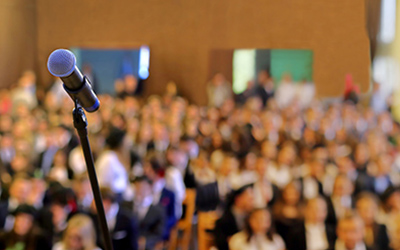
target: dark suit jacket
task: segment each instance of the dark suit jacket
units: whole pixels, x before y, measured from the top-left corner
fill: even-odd
[[[122,209],[120,209],[116,217],[116,223],[114,228],[111,233],[113,248],[115,249],[138,250],[138,239],[139,233],[137,221],[133,217],[129,212]]]
[[[223,215],[221,218],[216,221],[215,230],[214,229],[215,241],[216,245],[219,250],[229,250],[228,239],[230,237],[239,231],[235,218],[230,209],[228,209]]]
[[[153,249],[156,244],[162,241],[165,229],[165,213],[163,207],[156,205],[151,205],[149,208],[147,213],[143,219],[139,221],[140,236],[145,237],[146,241],[146,249]],[[118,249],[125,249],[123,248],[115,248]]]
[[[287,250],[307,250],[306,234],[306,230],[305,225],[303,222],[302,224],[296,227],[293,227],[288,234],[288,241],[286,242],[287,246]],[[325,230],[326,228],[326,233],[327,239],[329,246],[328,250],[334,249],[334,247],[336,239],[335,229],[334,227],[330,225],[326,225]]]
[[[166,220],[165,223],[165,227],[163,237],[164,241],[169,239],[171,229],[176,225],[177,219],[175,213],[175,194],[171,191],[165,188],[162,191],[161,196],[159,201],[159,205],[163,207],[165,211]]]
[[[6,220],[6,216],[7,217],[9,213],[8,208],[8,200],[4,200],[6,201],[0,202],[0,229],[3,229],[5,225]]]
[[[198,211],[206,211],[215,210],[219,204],[220,200],[218,187],[218,183],[217,182],[213,182],[205,185],[198,185],[196,189],[196,207]]]
[[[25,243],[25,250],[50,250],[52,249],[52,245],[50,241],[48,241],[48,237],[38,228],[34,227],[30,233],[26,236],[22,238],[21,238],[11,231],[6,233],[1,231],[0,235],[0,249],[5,249],[8,247],[13,247],[17,242],[21,241]]]
[[[260,97],[263,103],[263,106],[266,106],[267,101],[272,97],[274,96],[274,92],[267,92],[263,86],[262,85],[258,85],[255,89],[255,93]]]
[[[334,207],[331,197],[327,198],[326,197],[327,209],[327,214],[326,223],[336,227],[338,220],[336,216],[335,208]],[[352,208],[354,208],[354,199],[352,196]]]
[[[136,250],[138,249],[138,240],[139,232],[137,220],[133,217],[129,211],[124,209],[120,207],[120,208],[116,216],[116,220],[115,224],[114,229],[110,230],[110,236],[112,241],[113,249],[117,249]],[[89,215],[92,219],[95,226],[97,236],[97,240],[96,244],[102,249],[104,249],[104,242],[101,236],[100,226],[96,214],[91,213]]]
[[[388,250],[390,249],[389,244],[389,240],[387,232],[386,227],[385,225],[375,223],[373,226],[374,240],[374,244],[371,246],[367,246],[369,247],[373,250]]]
[[[355,187],[353,195],[356,196],[360,193],[364,191],[375,193],[374,180],[375,179],[366,173],[360,172],[359,172],[355,181],[355,183],[354,187]]]

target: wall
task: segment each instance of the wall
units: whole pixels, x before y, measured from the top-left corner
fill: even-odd
[[[36,54],[36,0],[1,0],[0,3],[0,81],[0,87],[5,87],[10,85],[16,83],[19,77],[24,70],[35,70]]]
[[[38,62],[41,78],[45,80],[50,78],[46,68],[47,57],[55,48],[77,46],[114,47],[136,47],[142,44],[147,44],[151,47],[150,70],[150,77],[147,82],[147,92],[161,93],[167,81],[174,80],[178,85],[181,92],[195,102],[205,104],[205,84],[209,77],[209,58],[211,49],[256,48],[277,48],[310,49],[314,50],[314,78],[319,96],[329,96],[340,95],[344,88],[344,77],[346,73],[352,73],[355,81],[360,84],[362,91],[366,91],[369,83],[369,48],[365,25],[365,17],[364,0],[330,0],[320,1],[298,0],[254,0],[250,1],[236,0],[120,0],[116,1],[64,0],[51,1],[47,0],[37,0],[38,54]]]

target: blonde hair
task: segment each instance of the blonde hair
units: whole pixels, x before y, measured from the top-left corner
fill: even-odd
[[[68,225],[64,233],[63,238],[63,244],[68,250],[70,247],[68,244],[67,238],[69,233],[74,229],[77,229],[81,238],[83,245],[83,250],[93,250],[97,248],[96,243],[96,238],[95,231],[92,219],[88,216],[83,214],[78,214],[74,216],[68,221]]]

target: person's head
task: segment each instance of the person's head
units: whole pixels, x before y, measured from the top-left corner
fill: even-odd
[[[309,164],[309,174],[314,177],[319,178],[323,176],[325,171],[324,165],[323,162],[317,159],[313,159]]]
[[[337,176],[334,183],[333,192],[333,196],[340,197],[351,195],[353,192],[353,188],[354,190],[353,184],[350,179],[345,175],[341,174]]]
[[[376,159],[377,168],[377,172],[378,176],[383,176],[389,174],[391,170],[392,158],[389,154],[381,154],[380,156],[379,154],[377,161]]]
[[[312,152],[312,157],[316,160],[321,161],[323,164],[327,162],[329,155],[328,149],[324,146],[320,145],[316,145],[313,149]]]
[[[66,222],[67,218],[71,211],[71,207],[69,205],[71,191],[61,186],[60,186],[53,188],[56,190],[52,192],[50,199],[50,204],[49,208],[51,212],[52,216],[52,220],[54,225],[58,225],[62,223]]]
[[[258,235],[266,235],[271,241],[272,239],[273,234],[272,225],[272,220],[270,211],[266,209],[256,209],[251,212],[246,221],[246,230],[249,235],[247,236],[249,236],[248,240],[250,240],[250,237],[255,234]]]
[[[254,152],[250,152],[248,153],[247,153],[244,159],[244,163],[242,167],[244,171],[245,170],[253,170],[255,169],[255,165],[257,158],[256,154]]]
[[[103,205],[104,209],[106,213],[109,211],[110,211],[112,205],[117,203],[117,197],[115,193],[108,187],[100,187],[100,193],[102,197]],[[96,210],[95,206],[94,205],[94,200],[92,203],[92,209],[95,210]]]
[[[299,202],[301,197],[300,190],[300,186],[298,182],[294,181],[285,186],[282,192],[282,198],[285,205],[293,206],[298,205]]]
[[[362,219],[358,216],[354,214],[351,213],[346,215],[341,219],[339,220],[337,228],[337,233],[338,239],[342,241],[347,249],[354,249],[358,243],[362,242],[364,237],[365,230],[364,229],[364,225]]]
[[[67,162],[67,156],[65,152],[66,151],[64,151],[60,149],[61,150],[58,150],[54,156],[54,165],[57,166],[66,166]]]
[[[68,222],[67,228],[64,233],[62,242],[65,248],[71,250],[94,250],[96,247],[96,237],[94,227],[91,218],[86,215],[82,214],[77,214],[71,218]]]
[[[121,79],[116,79],[114,82],[114,89],[117,94],[118,94],[122,93],[125,89],[125,84],[123,80]]]
[[[79,202],[87,197],[87,195],[91,195],[91,188],[89,179],[87,173],[84,173],[73,177],[75,178],[74,179],[73,184],[73,190],[76,195],[76,196]]]
[[[147,199],[152,196],[152,193],[151,182],[147,177],[143,176],[135,179],[134,185],[135,187],[135,202],[140,203],[144,202]]]
[[[23,204],[23,205],[18,206],[16,210],[14,212],[15,222],[14,220],[13,232],[19,236],[24,236],[28,234],[32,228],[34,224],[34,220],[36,211],[34,207],[27,205]]]
[[[293,147],[291,146],[285,146],[279,151],[278,156],[278,163],[290,166],[292,165],[295,159],[296,155],[296,153]]]
[[[162,177],[165,168],[161,159],[159,159],[155,156],[153,156],[144,162],[143,170],[146,177],[153,182]]]
[[[12,170],[16,173],[20,173],[28,171],[30,166],[29,163],[30,163],[28,158],[24,153],[18,152],[17,152],[11,162],[11,166]]]
[[[263,142],[261,146],[261,152],[264,157],[266,157],[271,160],[276,160],[277,154],[277,148],[275,144],[270,141],[267,140]]]
[[[26,202],[28,197],[30,194],[32,184],[30,178],[24,175],[19,175],[21,176],[16,176],[11,184],[9,192],[11,198],[15,199],[19,202],[18,203],[22,204]]]
[[[258,74],[257,79],[260,84],[266,84],[268,81],[270,77],[270,76],[267,70],[261,70]]]
[[[370,158],[368,145],[364,143],[361,143],[356,146],[356,147],[354,155],[355,161],[355,163],[359,166],[365,164],[369,159]]]
[[[170,165],[174,166],[181,170],[185,168],[188,162],[188,156],[183,150],[178,147],[169,147],[166,154],[167,160],[168,161]]]
[[[265,175],[266,171],[268,167],[268,163],[269,163],[267,159],[263,157],[258,157],[255,164],[255,169],[260,178],[263,178]]]
[[[124,144],[125,134],[126,134],[125,131],[121,130],[117,128],[111,128],[111,130],[110,130],[107,138],[106,139],[106,143],[109,148],[113,150],[117,150]]]
[[[223,85],[226,80],[224,75],[222,73],[219,73],[215,74],[215,75],[212,80],[212,82],[215,86],[219,86]]]
[[[356,203],[356,209],[358,214],[361,218],[366,226],[371,226],[375,221],[378,211],[378,207],[379,201],[377,197],[374,194],[365,192],[367,193],[361,193],[358,197]]]
[[[127,75],[124,77],[125,87],[126,91],[131,92],[137,91],[136,90],[138,85],[138,81],[136,77],[133,75]]]
[[[315,224],[319,224],[324,223],[325,220],[327,215],[327,207],[326,202],[323,197],[317,197],[307,201],[305,212],[305,219],[306,223]]]
[[[221,166],[219,170],[219,174],[223,176],[227,176],[232,172],[233,172],[238,169],[239,163],[236,157],[232,154],[226,153],[223,158]]]
[[[343,156],[345,157],[339,157],[336,161],[338,167],[339,173],[343,174],[347,174],[354,170],[354,164],[352,160],[347,156]]]
[[[251,185],[245,185],[245,186],[233,191],[233,205],[238,209],[244,212],[248,213],[252,211],[254,207],[254,204],[253,199],[254,201],[253,186]]]
[[[399,213],[400,211],[400,190],[397,188],[393,188],[389,187],[382,195],[382,199],[384,203],[386,210],[389,212]]]

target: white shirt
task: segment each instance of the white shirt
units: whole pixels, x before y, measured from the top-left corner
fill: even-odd
[[[266,180],[259,180],[259,181],[255,183],[253,187],[254,199],[254,207],[257,208],[263,208],[267,207],[268,202],[273,199],[273,189],[271,183],[270,183]]]
[[[166,169],[165,176],[165,180],[166,182],[165,187],[170,190],[175,194],[175,210],[176,216],[177,218],[181,218],[182,212],[182,204],[186,194],[186,189],[185,185],[183,181],[183,177],[181,173],[176,167],[171,166]]]
[[[284,188],[293,178],[292,176],[290,167],[285,165],[281,165],[280,167],[276,167],[270,166],[267,170],[268,179],[272,181],[271,182],[278,186],[280,189]]]
[[[296,94],[296,98],[299,102],[300,106],[304,109],[304,108],[308,108],[313,100],[315,95],[315,87],[313,83],[307,83],[303,84],[299,84],[297,87]]]
[[[112,191],[118,194],[120,194],[124,192],[128,185],[128,176],[125,168],[118,158],[117,154],[113,151],[107,150],[101,154],[99,158],[96,163],[97,171],[98,178],[100,186],[107,187],[111,188]]]
[[[305,225],[306,231],[306,240],[307,250],[324,250],[328,248],[329,246],[327,239],[326,233],[325,226],[324,224],[307,224]]]
[[[285,108],[292,103],[296,96],[296,87],[293,83],[289,82],[282,82],[278,87],[275,94],[276,101],[280,109],[284,109]]]
[[[162,192],[165,186],[165,180],[163,179],[159,179],[153,183],[153,204],[155,205],[159,204]]]
[[[71,152],[69,156],[69,161],[72,171],[73,169],[74,174],[78,175],[84,173],[86,170],[86,163],[84,157],[83,152],[81,147],[75,147]]]
[[[119,211],[119,205],[117,204],[112,204],[109,211],[105,214],[108,227],[108,228],[110,232],[114,230],[116,222],[116,217]]]
[[[232,250],[281,250],[285,249],[285,246],[284,242],[280,236],[276,234],[273,235],[273,239],[269,240],[266,236],[267,235],[255,235],[251,238],[249,242],[247,240],[248,236],[246,235],[248,234],[243,231],[239,232],[232,236],[232,237],[229,241],[229,249]]]
[[[350,249],[346,248],[344,242],[343,242],[339,240],[337,240],[335,244],[335,250],[366,250],[366,247],[364,243],[363,242],[359,242],[354,249]]]
[[[303,178],[303,194],[306,199],[311,199],[317,197],[319,193],[318,182],[312,177],[308,176]]]
[[[68,250],[65,245],[61,242],[56,243],[53,247],[52,250]],[[101,249],[97,247],[92,250],[101,250]]]
[[[258,174],[254,171],[245,170],[241,172],[234,172],[230,174],[230,180],[233,189],[238,189],[246,185],[252,184],[256,182],[258,179]]]

